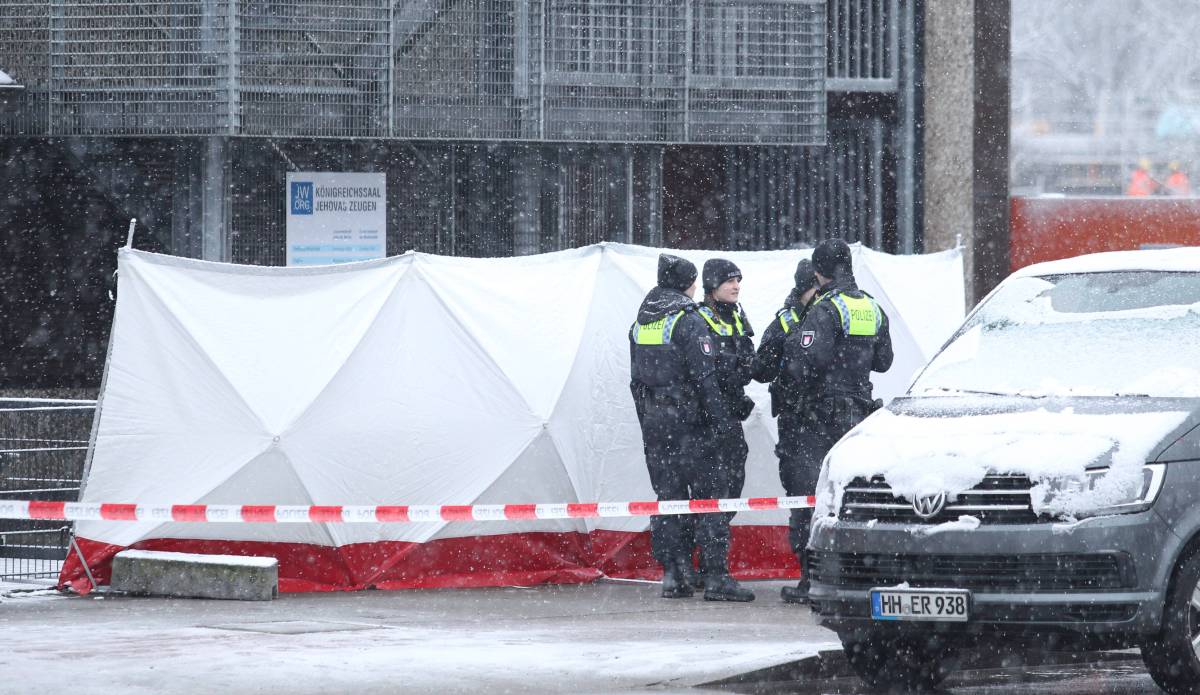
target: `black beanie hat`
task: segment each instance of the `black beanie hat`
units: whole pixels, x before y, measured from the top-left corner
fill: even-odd
[[[658,286],[669,289],[684,291],[694,283],[697,275],[697,270],[693,263],[683,258],[667,254],[660,254],[658,261],[657,280]]]
[[[732,278],[742,279],[742,274],[739,268],[731,261],[719,258],[707,260],[703,267],[702,277],[703,287],[706,293],[713,291],[726,281]]]
[[[794,276],[795,287],[802,290],[806,290],[814,286],[815,280],[813,263],[810,259],[804,258],[798,262]]]
[[[830,278],[834,277],[837,268],[842,265],[848,271],[852,271],[852,261],[851,250],[847,243],[840,239],[826,239],[817,246],[812,255],[812,263],[815,271],[825,277]]]

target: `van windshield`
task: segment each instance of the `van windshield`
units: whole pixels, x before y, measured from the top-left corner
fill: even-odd
[[[1124,396],[1200,397],[1200,273],[1148,271],[1123,271],[1018,278],[1008,281],[967,321],[915,382],[909,394],[928,395],[944,392],[979,392],[1032,396]]]

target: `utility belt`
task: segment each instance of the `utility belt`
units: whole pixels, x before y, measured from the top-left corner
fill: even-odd
[[[635,381],[631,383],[631,389],[636,398],[660,402],[683,402],[683,398],[682,389],[675,385],[665,386],[650,386],[643,383]]]
[[[809,392],[799,392],[779,386],[779,382],[773,382],[769,388],[772,399],[772,414],[776,416],[782,413],[800,414],[810,405],[832,398],[844,398],[855,402],[863,407],[868,415],[883,407],[883,399],[872,399],[868,393],[828,388],[824,388]]]
[[[666,410],[674,412],[674,416],[682,422],[696,424],[700,419],[700,410],[695,398],[687,396],[682,388],[677,385],[661,386],[651,386],[636,382],[631,382],[631,389],[637,402],[638,407],[644,412],[651,410]]]

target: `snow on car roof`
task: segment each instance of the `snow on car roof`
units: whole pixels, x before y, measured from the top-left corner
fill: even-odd
[[[1087,273],[1138,270],[1200,272],[1200,247],[1178,247],[1174,248],[1110,252],[1091,254],[1065,259],[1040,263],[1023,268],[1013,273],[1012,277],[1042,276],[1072,273]]]

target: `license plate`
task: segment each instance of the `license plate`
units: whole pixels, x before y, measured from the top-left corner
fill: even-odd
[[[870,593],[872,619],[880,620],[960,621],[964,622],[968,620],[970,608],[970,592],[966,590],[944,589],[873,589]]]

